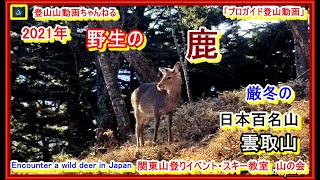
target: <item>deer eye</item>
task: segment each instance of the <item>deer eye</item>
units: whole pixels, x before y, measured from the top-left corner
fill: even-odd
[[[170,78],[172,77],[167,77],[168,80],[172,79]]]

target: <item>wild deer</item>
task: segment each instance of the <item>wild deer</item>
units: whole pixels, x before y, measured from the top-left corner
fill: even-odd
[[[159,126],[160,116],[165,115],[168,122],[168,142],[171,143],[172,141],[172,134],[171,130],[172,122],[172,115],[178,106],[180,101],[182,80],[180,71],[181,63],[177,62],[173,68],[166,68],[160,67],[159,69],[163,76],[160,82],[149,83],[145,83],[136,89],[134,91],[131,96],[131,101],[133,108],[136,121],[136,127],[137,151],[140,146],[144,146],[144,126],[154,117],[154,126],[153,143],[156,143],[158,130]]]

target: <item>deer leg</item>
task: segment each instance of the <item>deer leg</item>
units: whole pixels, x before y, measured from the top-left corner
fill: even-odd
[[[144,126],[141,126],[140,129],[140,138],[139,136],[140,140],[140,146],[142,146],[143,148],[144,144]]]
[[[141,117],[139,112],[137,111],[139,110],[134,110],[134,114],[136,121],[135,133],[136,137],[137,144],[137,148],[141,146],[141,144],[139,144],[140,140],[140,138],[141,134],[140,136],[141,128]]]
[[[139,124],[136,123],[136,127],[135,131],[137,144],[136,146],[135,155],[136,158],[139,158],[140,154],[139,150],[140,144],[139,145],[140,139],[140,129]]]
[[[154,132],[153,139],[153,143],[156,143],[157,138],[157,134],[159,126],[160,116],[159,115],[155,115],[154,118]]]
[[[136,133],[135,131],[136,136],[137,146],[137,148],[140,147],[139,143],[140,133],[140,129],[138,124],[136,124],[136,130],[135,128]]]
[[[170,113],[167,115],[168,125],[168,142],[171,143],[172,141],[172,133],[171,129],[172,125],[172,113]]]

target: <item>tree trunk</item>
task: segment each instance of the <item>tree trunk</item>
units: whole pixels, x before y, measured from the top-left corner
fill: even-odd
[[[129,63],[132,68],[136,73],[135,74],[137,78],[140,83],[151,82],[156,82],[160,80],[160,76],[159,72],[156,67],[151,60],[146,57],[143,52],[135,50],[128,50],[130,51],[125,51],[121,52],[124,57],[125,57],[127,62]]]
[[[294,38],[295,50],[295,61],[296,73],[296,77],[302,79],[300,80],[304,80],[308,79],[309,75],[308,71],[309,69],[309,34],[307,21],[295,20],[297,21],[288,21],[287,23],[292,33]]]
[[[109,129],[113,130],[115,132],[117,129],[116,119],[111,101],[110,102],[110,97],[107,90],[102,71],[101,70],[99,60],[100,59],[96,58],[96,68],[97,72],[96,77],[97,95],[97,99],[98,115],[96,119],[97,123],[96,134],[96,142],[95,146],[97,154],[98,153],[103,153],[107,151],[108,145],[107,141],[110,140],[103,134]]]
[[[97,66],[96,64],[97,72],[96,76],[97,96],[97,103],[98,111],[97,124],[97,128],[105,129],[105,130],[109,129],[115,130],[117,129],[114,129],[115,125],[115,115],[112,106],[109,106],[108,102],[110,102],[110,98],[107,90],[102,71],[101,71],[99,59],[97,58],[96,57]]]
[[[188,74],[187,69],[187,60],[181,55],[184,54],[185,54],[184,45],[181,52],[178,42],[177,37],[175,33],[175,29],[171,13],[171,6],[169,9],[171,25],[172,30],[172,34],[175,45],[177,49],[177,52],[179,56],[180,61],[182,65],[183,75],[184,73],[184,79],[186,84],[186,88],[189,102],[193,102],[193,98],[192,96],[190,83]],[[184,34],[183,30],[181,30],[182,34],[183,43],[186,43],[184,39]],[[180,20],[181,22],[181,14],[178,7],[179,22]],[[180,21],[179,23],[180,27],[182,27]]]
[[[77,157],[81,152],[82,146],[80,142],[79,144],[79,139],[75,139],[74,137],[80,136],[81,132],[81,120],[77,117],[79,113],[81,108],[79,103],[80,101],[80,95],[82,92],[81,80],[79,76],[80,60],[79,62],[78,55],[80,50],[79,49],[79,41],[77,40],[73,40],[67,43],[71,48],[73,56],[73,60],[72,62],[74,63],[73,68],[70,72],[70,76],[75,77],[74,79],[70,79],[69,83],[73,85],[71,87],[75,94],[69,99],[68,104],[68,114],[69,112],[71,118],[70,119],[68,129],[69,133],[69,147],[71,147],[72,154]],[[77,32],[77,28],[79,27],[79,22],[70,22],[69,21],[68,26],[72,32]]]
[[[98,57],[100,65],[108,92],[113,108],[117,121],[117,125],[118,129],[117,130],[119,134],[117,135],[120,141],[121,140],[126,140],[127,138],[127,134],[131,132],[129,120],[129,116],[125,106],[125,102],[122,96],[121,97],[121,92],[117,78],[117,71],[113,65],[111,61],[114,60],[118,60],[116,56],[115,58],[116,52],[109,52],[107,51],[99,54]]]
[[[155,82],[160,80],[160,74],[157,68],[154,64],[151,59],[148,59],[142,51],[134,50],[131,50],[127,51],[121,51],[122,55],[126,58],[126,60],[130,65],[135,72],[135,74],[137,78],[140,83],[151,82]],[[119,28],[123,30],[123,27],[121,27],[120,21],[115,21],[117,22],[112,21],[109,21],[105,22],[100,22],[101,26],[107,30],[108,31],[113,28]],[[142,8],[138,8],[136,12],[135,13],[141,14],[141,12],[143,12]],[[124,13],[123,12],[122,18],[126,18]],[[136,14],[134,19],[139,20]],[[128,27],[128,29],[132,29],[137,27]],[[134,26],[138,25],[137,23],[132,26]]]
[[[42,136],[41,138],[42,146],[42,153],[43,157],[42,160],[46,162],[50,161],[51,156],[49,152],[49,145],[46,137]]]

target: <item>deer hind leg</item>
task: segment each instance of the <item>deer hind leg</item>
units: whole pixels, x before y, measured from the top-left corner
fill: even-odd
[[[144,126],[148,119],[148,117],[145,117],[142,112],[138,111],[135,111],[136,125],[136,135],[137,143],[137,147],[140,147],[144,146]]]
[[[140,134],[139,132],[140,136],[139,138],[140,142],[140,146],[142,146],[143,148],[144,144],[144,126],[141,126],[139,130],[140,130]]]
[[[134,109],[134,114],[136,121],[135,133],[136,137],[137,148],[138,148],[142,145],[140,143],[141,139],[140,141],[141,133],[141,127],[142,121],[141,123],[142,118],[141,117],[141,113],[136,109],[135,111]]]
[[[137,142],[136,146],[137,148],[140,147],[139,144],[140,130],[139,126],[136,124],[135,132],[136,138],[136,142]]]
[[[141,116],[141,123],[139,129],[140,132],[139,133],[140,146],[144,146],[144,128],[146,123],[150,121],[150,117],[145,116]]]

